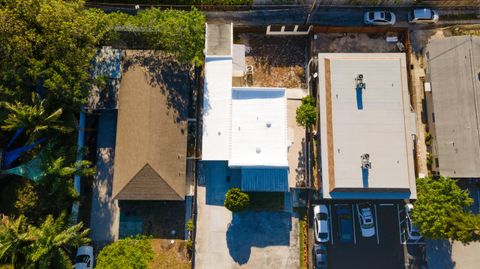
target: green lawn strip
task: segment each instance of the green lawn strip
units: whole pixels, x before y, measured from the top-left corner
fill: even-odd
[[[302,269],[306,269],[308,268],[307,263],[306,243],[307,229],[307,224],[306,213],[304,209],[300,208],[295,208],[295,213],[296,211],[299,216],[299,227],[298,231],[299,241],[299,268]]]

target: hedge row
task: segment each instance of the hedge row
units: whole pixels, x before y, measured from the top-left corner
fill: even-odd
[[[133,4],[140,4],[163,5],[251,5],[253,2],[253,0],[95,0],[93,1],[88,1],[86,2],[101,3],[112,3]]]

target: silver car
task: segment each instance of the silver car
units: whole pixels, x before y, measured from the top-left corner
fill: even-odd
[[[364,14],[364,23],[367,25],[380,25],[378,26],[394,25],[396,21],[396,18],[394,13],[387,11],[369,11]]]
[[[409,203],[408,202],[405,206],[406,218],[406,226],[408,237],[409,240],[416,241],[420,240],[423,236],[421,235],[419,230],[413,223],[410,216],[411,212],[413,209],[413,204]]]
[[[315,205],[313,208],[314,218],[314,228],[315,238],[316,242],[324,243],[329,241],[329,212],[327,206],[323,204],[319,205]]]
[[[437,12],[433,10],[426,8],[422,8],[424,9],[415,9],[412,11],[408,13],[408,22],[414,24],[420,24],[427,23],[432,24],[438,22],[439,18],[439,16]]]

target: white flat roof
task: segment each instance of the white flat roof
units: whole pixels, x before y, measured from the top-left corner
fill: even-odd
[[[288,167],[287,152],[287,112],[285,89],[271,88],[232,88],[231,131],[231,148],[229,162],[229,166],[257,166],[280,167]]]
[[[230,143],[231,101],[232,71],[232,57],[218,58],[213,58],[207,57],[205,64],[204,101],[203,99],[203,125],[202,148],[202,160],[228,160],[230,153]]]
[[[410,117],[410,110],[405,57],[404,53],[373,53],[367,54],[353,53],[319,54],[319,87],[320,127],[322,158],[322,182],[325,198],[332,198],[331,191],[346,192],[387,192],[409,193],[412,198],[416,195],[413,156],[412,128],[409,123]],[[355,79],[359,74],[363,75],[366,85],[366,89],[356,92]],[[361,154],[369,154],[371,166],[367,173],[361,167]]]

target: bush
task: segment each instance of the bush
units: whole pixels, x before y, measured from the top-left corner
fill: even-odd
[[[119,240],[103,248],[98,256],[96,268],[102,269],[103,268],[109,269],[120,268],[134,268],[136,269],[149,268],[149,264],[154,258],[154,253],[149,239],[145,237],[139,237],[135,238],[127,238]]]
[[[296,113],[296,121],[299,126],[301,126],[305,127],[310,126],[316,123],[317,111],[316,107],[315,100],[312,96],[307,96],[302,99],[302,104],[297,108]]]
[[[191,232],[193,231],[195,226],[194,227],[193,221],[191,218],[186,224],[186,230]]]
[[[231,188],[226,194],[226,198],[224,202],[225,207],[231,211],[234,212],[242,211],[246,209],[249,205],[250,201],[249,195],[248,194],[243,192],[238,188]]]

